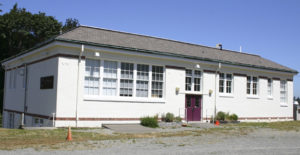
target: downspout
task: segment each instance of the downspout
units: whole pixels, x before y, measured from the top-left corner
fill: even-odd
[[[80,75],[79,71],[80,73],[80,68],[81,58],[84,51],[84,46],[82,43],[81,48],[81,50],[79,55],[78,62],[77,78],[77,86],[76,101],[76,127],[78,127],[78,111],[79,95],[79,83]]]
[[[20,128],[23,128],[24,126],[25,118],[25,114],[27,111],[27,94],[28,90],[27,83],[27,77],[28,79],[27,74],[28,76],[27,71],[28,73],[27,69],[27,65],[25,62],[24,67],[24,72],[23,74],[25,75],[23,75],[25,79],[24,80],[25,84],[24,82],[25,87],[24,85],[25,89],[24,87],[24,110],[21,116],[22,118],[21,124]]]
[[[216,68],[215,77],[215,91],[214,106],[214,114],[213,123],[215,123],[216,114],[216,110],[217,96],[217,75],[221,68],[221,63],[219,63],[218,66],[217,70]]]
[[[4,93],[8,90],[7,89],[6,79],[7,81],[6,76],[6,72],[5,67],[6,66],[2,65],[2,69],[4,69],[4,82],[3,97],[3,101],[2,114],[2,127],[7,127],[5,126],[4,126],[4,122],[7,122],[6,117],[3,117],[4,115],[5,103],[6,93]]]

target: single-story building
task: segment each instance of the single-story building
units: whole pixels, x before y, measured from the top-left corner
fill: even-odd
[[[293,76],[299,72],[256,55],[222,49],[221,44],[216,48],[153,37],[86,26],[80,26],[72,30],[57,36],[29,50],[2,61],[2,66],[5,70],[4,106],[3,111],[3,127],[10,128],[15,128],[22,124],[26,126],[47,126],[64,127],[68,126],[87,127],[100,127],[106,123],[138,123],[141,117],[158,115],[159,117],[168,112],[180,117],[187,121],[207,122],[219,111],[238,114],[240,121],[278,121],[293,120]]]

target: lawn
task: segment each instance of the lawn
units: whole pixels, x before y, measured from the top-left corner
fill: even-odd
[[[59,149],[63,146],[70,145],[80,142],[94,141],[109,140],[133,140],[139,138],[171,137],[178,136],[176,137],[189,136],[199,136],[207,134],[221,134],[244,135],[249,133],[256,129],[262,129],[266,128],[278,130],[291,131],[300,131],[300,122],[296,121],[291,121],[289,122],[284,122],[262,123],[250,123],[228,124],[223,125],[219,128],[201,129],[197,129],[173,132],[162,132],[142,134],[106,134],[91,132],[81,132],[77,129],[72,129],[72,134],[73,142],[66,142],[67,128],[62,128],[51,130],[30,130],[12,129],[8,129],[0,128],[0,150],[6,150],[27,148],[31,147],[37,149],[42,147],[49,149]],[[79,130],[85,130],[84,128]]]

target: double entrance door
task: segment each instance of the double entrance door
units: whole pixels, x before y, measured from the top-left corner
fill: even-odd
[[[188,95],[187,93],[185,101],[186,103],[185,102],[186,113],[186,117],[187,121],[200,121],[201,119],[201,106],[202,96],[200,95]]]

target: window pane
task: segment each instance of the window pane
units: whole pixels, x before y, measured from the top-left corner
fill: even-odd
[[[186,88],[185,89],[189,91],[191,90],[191,86],[192,84],[191,79],[193,78],[189,77],[186,77]]]
[[[224,92],[224,80],[220,79],[219,82],[219,92],[222,93]]]
[[[200,83],[201,79],[199,78],[194,78],[194,91],[200,91],[200,86],[201,84]]]

